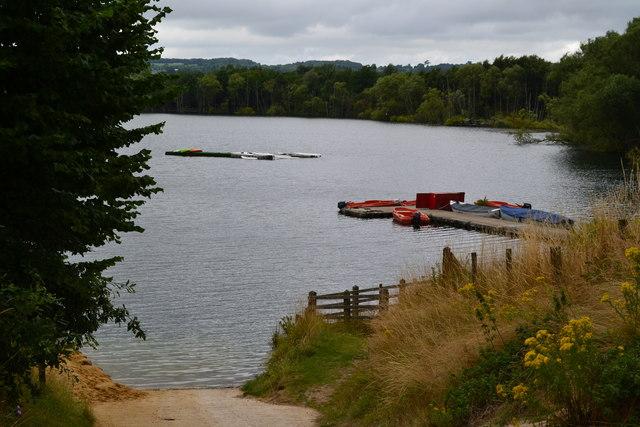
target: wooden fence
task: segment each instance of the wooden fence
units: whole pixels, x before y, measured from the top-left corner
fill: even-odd
[[[346,290],[342,292],[325,294],[318,294],[314,291],[309,292],[307,310],[311,310],[319,313],[326,319],[343,320],[365,320],[371,318],[380,311],[387,309],[392,299],[397,297],[406,284],[403,280],[397,285],[380,286],[361,289],[357,286],[353,286],[352,290]]]
[[[361,289],[357,286],[353,286],[352,290],[346,290],[342,292],[323,294],[318,294],[314,291],[309,292],[307,310],[311,310],[322,315],[325,319],[340,320],[363,320],[370,319],[380,312],[387,309],[392,300],[396,299],[408,284],[402,279],[398,285],[380,286]],[[478,259],[476,251],[470,254],[470,270],[457,259],[449,247],[444,247],[441,268],[441,277],[450,277],[454,275],[463,275],[473,282],[478,278]],[[560,282],[562,273],[562,252],[560,247],[551,247],[549,252],[554,282]],[[506,248],[505,253],[505,269],[509,274],[513,268],[513,254],[511,248]]]

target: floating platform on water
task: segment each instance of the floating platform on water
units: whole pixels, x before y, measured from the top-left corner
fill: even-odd
[[[478,231],[490,234],[495,234],[506,235],[512,237],[518,236],[523,229],[529,225],[527,223],[511,222],[495,218],[483,217],[475,215],[442,210],[421,209],[418,210],[428,215],[432,225],[448,226],[461,229]],[[338,213],[348,216],[360,218],[391,218],[393,211],[397,206],[392,206],[388,207],[354,208],[343,208]]]
[[[249,157],[259,160],[275,160],[276,156],[272,154],[265,154],[251,153],[249,156],[249,153],[229,152],[216,152],[194,151],[166,151],[165,155],[177,156],[190,157],[209,157],[230,158],[234,158],[241,159]]]
[[[165,155],[188,157],[208,157],[231,158],[254,160],[272,160],[290,158],[300,158],[304,159],[315,158],[320,158],[322,154],[310,153],[298,153],[294,152],[290,153],[280,153],[276,154],[268,153],[244,152],[206,152],[201,150],[191,149],[187,150],[183,149],[184,150],[166,151]]]

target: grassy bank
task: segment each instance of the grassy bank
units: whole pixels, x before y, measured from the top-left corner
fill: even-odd
[[[533,227],[526,232],[515,249],[511,268],[507,271],[503,258],[481,260],[478,277],[472,281],[463,257],[459,271],[414,282],[389,310],[371,322],[365,330],[338,324],[327,325],[307,314],[289,326],[276,341],[275,349],[263,375],[244,388],[249,393],[310,404],[321,410],[326,425],[459,425],[489,423],[501,425],[516,420],[549,420],[562,425],[587,425],[596,423],[633,424],[640,421],[635,402],[640,398],[640,294],[640,200],[640,184],[637,179],[593,208],[593,219],[566,233],[549,232]],[[326,375],[316,376],[313,371],[324,371],[323,359],[307,349],[333,342],[316,331],[346,339],[360,340],[359,351],[341,352],[340,368],[331,368]],[[550,256],[551,247],[562,254],[560,267]],[[628,223],[621,229],[618,218],[628,218]],[[270,383],[256,392],[255,383]],[[324,389],[320,400],[312,391]],[[325,347],[322,354],[333,354],[331,347]]]
[[[44,426],[61,427],[72,426],[76,427],[92,426],[94,422],[94,417],[88,404],[75,398],[67,384],[58,378],[47,379],[47,383],[43,390],[32,393],[25,391],[20,401],[21,416],[17,416],[15,407],[1,406],[0,425],[5,426]]]
[[[368,328],[361,324],[337,323],[329,324],[313,314],[304,313],[294,318],[285,318],[280,324],[279,331],[273,336],[273,351],[266,368],[265,372],[243,386],[243,392],[255,396],[277,398],[282,401],[306,404],[317,407],[324,401],[329,391],[323,386],[334,383],[347,374],[346,370],[356,360],[365,355],[365,337],[368,333]]]

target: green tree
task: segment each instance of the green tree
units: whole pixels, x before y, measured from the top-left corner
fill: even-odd
[[[200,99],[199,100],[200,108],[200,112],[208,112],[213,107],[212,103],[217,95],[222,91],[222,86],[214,73],[207,73],[199,78],[198,82],[199,84]]]
[[[442,94],[438,89],[430,89],[425,96],[423,101],[418,108],[416,112],[416,121],[421,123],[436,124],[443,124],[447,117],[447,107]]]
[[[0,281],[2,302],[0,320],[3,347],[0,351],[0,382],[7,388],[30,366],[37,364],[58,365],[60,355],[86,344],[96,344],[93,334],[101,324],[109,322],[123,323],[138,337],[145,337],[139,322],[124,306],[116,306],[111,296],[118,290],[133,291],[129,282],[119,284],[104,275],[105,270],[119,261],[118,257],[93,261],[79,260],[69,255],[81,255],[108,242],[119,242],[120,233],[143,230],[133,222],[144,199],[159,191],[152,177],[144,174],[150,154],[148,150],[121,152],[148,134],[161,132],[162,123],[134,129],[123,125],[142,111],[167,99],[166,77],[148,72],[148,61],[160,55],[161,49],[151,47],[157,42],[154,27],[170,10],[156,5],[153,0],[31,0],[19,1],[1,0],[0,5],[0,91],[3,97],[0,110]]]
[[[610,32],[582,45],[579,66],[572,69],[578,69],[568,76],[561,86],[560,98],[553,103],[552,114],[565,128],[564,137],[573,144],[606,151],[624,151],[640,145],[640,18],[636,18],[629,23],[625,33],[621,35],[614,32]],[[562,59],[573,65],[576,61],[570,57]]]

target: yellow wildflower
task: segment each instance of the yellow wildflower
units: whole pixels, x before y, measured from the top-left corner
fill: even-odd
[[[545,277],[543,276],[538,276],[534,279],[539,282],[543,282],[545,279]]]
[[[549,351],[548,348],[542,345],[538,345],[537,347],[536,345],[536,350],[541,353],[545,353]]]
[[[538,340],[542,340],[550,337],[552,335],[546,330],[540,330],[536,333],[536,337]]]
[[[561,350],[559,351],[570,351],[574,344],[571,342],[566,342],[568,343],[561,344],[559,349]]]
[[[619,346],[616,348],[620,351],[624,351],[624,347],[623,346]]]
[[[629,259],[636,259],[640,257],[640,248],[636,247],[631,247],[625,250],[625,256]]]
[[[630,282],[623,282],[621,285],[621,289],[623,293],[630,293],[635,292],[636,288],[635,284],[634,284]]]
[[[520,302],[525,303],[533,302],[533,299],[530,291],[526,291],[521,294],[520,299],[519,297]]]
[[[512,390],[513,396],[515,400],[524,400],[526,396],[528,389],[526,386],[522,384],[517,384]]]
[[[550,360],[549,357],[545,356],[541,354],[537,354],[536,358],[531,364],[533,367],[538,368],[542,365],[548,364],[549,360]]]
[[[612,303],[615,307],[616,308],[621,311],[625,309],[625,303],[623,300],[619,299],[615,299]]]
[[[497,384],[496,387],[496,392],[499,397],[505,398],[507,395],[504,385],[500,384]]]
[[[460,288],[459,291],[461,293],[470,293],[474,291],[475,289],[475,285],[474,287],[473,283],[467,283],[467,284]]]
[[[528,337],[524,342],[525,345],[530,346],[536,346],[538,343],[537,339],[534,337]]]
[[[604,294],[603,292],[601,299],[599,300],[603,303],[609,302],[610,301],[610,297],[608,293],[606,291]]]
[[[550,359],[546,356],[542,354],[537,353],[532,350],[525,354],[524,361],[524,367],[530,367],[539,368],[539,367],[548,363]]]

